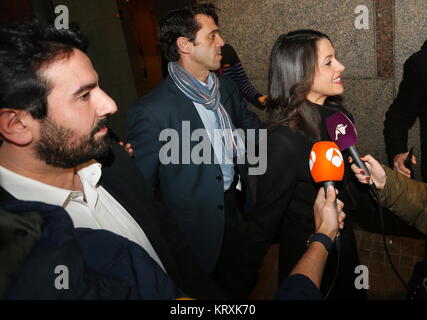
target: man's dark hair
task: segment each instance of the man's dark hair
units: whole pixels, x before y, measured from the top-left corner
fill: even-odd
[[[178,61],[180,57],[179,51],[176,42],[177,38],[182,37],[190,38],[190,41],[194,41],[196,37],[197,32],[201,29],[201,25],[196,21],[196,15],[203,14],[212,18],[218,26],[217,8],[211,3],[186,7],[172,11],[160,22],[160,31],[159,38],[163,55],[169,61]]]
[[[60,58],[65,58],[69,56],[74,48],[79,49],[85,52],[88,44],[87,39],[75,30],[57,30],[53,25],[49,25],[36,21],[10,24],[0,24],[0,108],[26,109],[35,119],[41,119],[47,116],[47,97],[51,88],[48,82],[41,74],[40,69],[50,63]]]

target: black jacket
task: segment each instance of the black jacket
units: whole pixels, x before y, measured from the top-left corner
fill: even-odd
[[[423,160],[427,157],[427,40],[422,46],[421,50],[410,56],[404,65],[404,70],[402,82],[400,83],[398,95],[390,106],[386,114],[384,125],[384,135],[387,153],[391,165],[393,162],[393,158],[398,154],[407,152],[408,131],[413,125],[418,117],[420,122],[421,158],[421,165],[423,180],[427,183],[427,161]]]

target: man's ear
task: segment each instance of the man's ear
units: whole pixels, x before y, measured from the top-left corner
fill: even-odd
[[[191,53],[191,51],[193,44],[188,37],[178,37],[176,41],[178,49],[182,52],[182,53],[187,54]]]
[[[3,138],[4,139],[14,144],[22,146],[27,145],[33,140],[33,135],[30,129],[30,124],[35,121],[32,117],[27,111],[15,109],[7,108],[0,108],[0,133]]]

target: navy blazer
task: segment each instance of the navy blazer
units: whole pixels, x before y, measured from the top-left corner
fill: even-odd
[[[223,299],[225,296],[222,290],[215,281],[208,277],[196,260],[186,238],[177,228],[173,218],[165,207],[156,201],[148,185],[130,157],[118,144],[114,143],[112,147],[112,152],[106,157],[98,160],[103,166],[102,171],[101,184],[130,214],[144,231],[170,277],[178,287],[188,296],[200,299]],[[0,201],[11,200],[15,198],[0,187]]]
[[[180,229],[189,239],[195,254],[205,271],[212,272],[216,265],[222,245],[224,230],[224,193],[222,172],[220,166],[213,161],[214,153],[211,145],[211,164],[195,164],[191,162],[183,165],[182,156],[188,155],[189,150],[182,150],[182,139],[186,137],[182,129],[183,121],[190,121],[190,134],[197,129],[204,129],[204,125],[192,101],[184,95],[174,83],[170,76],[167,76],[160,85],[146,95],[138,99],[131,107],[128,114],[128,140],[132,145],[135,152],[136,164],[150,184],[153,190],[159,185],[162,201],[169,209],[171,213],[176,220]],[[230,79],[224,76],[220,76],[220,85],[221,103],[227,111],[235,127],[243,129],[257,129],[261,128],[261,122],[254,112],[249,110],[235,83]],[[159,159],[159,153],[161,149],[168,141],[160,141],[159,136],[163,129],[174,129],[178,133],[179,141],[179,164],[162,164]],[[247,206],[250,201],[250,193],[247,183],[247,174],[244,165],[236,165],[237,169],[242,179],[246,203]],[[199,140],[190,142],[190,151],[198,144]]]

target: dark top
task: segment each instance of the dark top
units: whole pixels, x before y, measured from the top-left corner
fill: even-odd
[[[400,83],[398,95],[390,106],[384,123],[384,134],[387,154],[391,165],[396,154],[407,152],[408,150],[407,142],[408,138],[408,131],[413,125],[418,117],[420,121],[421,149],[421,156],[424,160],[427,156],[427,40],[420,50],[408,58],[404,65],[404,70],[402,82]],[[421,166],[422,170],[423,180],[427,182],[427,161],[422,161]]]
[[[276,126],[268,131],[267,158],[267,170],[265,174],[258,177],[256,192],[256,202],[255,209],[251,217],[251,226],[255,243],[264,244],[264,250],[267,250],[270,244],[276,242],[280,242],[279,265],[279,281],[288,275],[297,262],[306,250],[306,243],[309,237],[314,231],[313,205],[319,189],[321,185],[314,183],[309,171],[309,157],[313,142],[305,136],[292,130],[286,126]],[[346,160],[346,168],[344,178],[342,182],[335,184],[340,193],[339,197],[345,202],[347,215],[345,228],[341,233],[343,239],[341,269],[334,291],[342,297],[346,294],[353,299],[355,294],[354,283],[354,268],[359,264],[355,241],[350,220],[351,216],[349,209],[353,206],[347,196],[347,188],[349,180],[352,176]],[[319,106],[318,110],[321,117],[321,140],[330,140],[326,129],[325,119],[337,112],[344,111],[352,120],[352,116],[340,108],[329,106]],[[329,257],[330,265],[326,264],[323,284],[327,290],[336,269],[335,252]],[[347,156],[344,151],[344,160]]]

